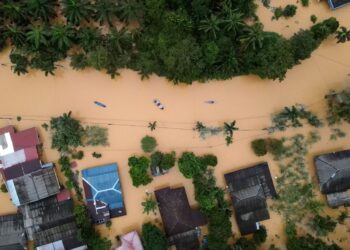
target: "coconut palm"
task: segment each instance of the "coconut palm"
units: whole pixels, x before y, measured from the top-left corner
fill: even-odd
[[[205,20],[201,20],[199,25],[198,29],[203,31],[213,36],[213,38],[217,38],[217,34],[220,30],[220,26],[222,22],[218,17],[212,14],[210,17]]]
[[[132,38],[130,32],[127,31],[127,29],[123,28],[120,31],[116,28],[112,28],[110,32],[107,34],[106,38],[106,42],[108,50],[113,53],[117,53],[120,54],[126,51],[126,49],[131,48],[132,44]]]
[[[77,36],[78,42],[81,48],[82,48],[87,52],[92,50],[99,46],[101,42],[103,37],[102,38],[101,30],[98,28],[87,27],[85,28],[81,28],[79,31]]]
[[[147,193],[147,196],[144,202],[141,203],[141,204],[144,208],[143,213],[146,213],[147,215],[151,212],[153,212],[155,216],[156,214],[156,210],[158,206],[157,202],[154,200],[151,194]]]
[[[0,12],[1,14],[3,19],[8,20],[12,23],[20,24],[24,23],[27,19],[27,14],[22,1],[17,1],[5,0],[0,2]]]
[[[47,46],[48,44],[48,37],[49,35],[47,30],[46,27],[45,27],[41,25],[37,25],[39,26],[34,26],[30,28],[30,29],[26,34],[26,40],[31,48],[35,50],[37,50],[42,46]]]
[[[346,41],[350,41],[350,32],[347,28],[342,26],[342,27],[339,28],[341,29],[336,32],[337,43],[345,43]]]
[[[151,131],[155,130],[157,126],[157,122],[155,121],[153,122],[149,122],[148,127]]]
[[[232,121],[234,122],[226,123],[225,121],[224,126],[224,130],[225,134],[232,137],[234,131],[238,130],[239,129],[235,126],[236,122],[237,121]]]
[[[113,21],[116,15],[117,9],[116,1],[110,0],[98,0],[100,1],[96,1],[93,7],[94,7],[95,11],[94,19],[102,25],[102,24],[107,23],[110,25],[108,26],[113,26]]]
[[[12,26],[7,26],[4,32],[5,36],[5,37],[9,38],[12,44],[13,45],[17,48],[20,48],[25,44],[26,40],[26,36],[22,29],[19,27],[15,25],[10,25]]]
[[[55,8],[57,5],[56,0],[28,0],[26,4],[26,7],[28,11],[28,13],[33,20],[41,20],[45,22],[49,22],[49,20],[55,17],[56,17],[56,13]]]
[[[134,0],[123,0],[118,3],[118,5],[117,10],[119,19],[124,22],[128,23],[134,21],[141,21],[141,20],[143,16],[143,7],[140,1]]]
[[[51,34],[51,43],[61,51],[65,51],[64,52],[70,48],[75,38],[75,31],[73,27],[71,25],[57,24],[52,27]]]
[[[252,26],[248,26],[243,29],[244,33],[241,38],[240,40],[242,44],[244,49],[246,49],[249,47],[251,47],[253,49],[262,48],[265,35],[263,29],[263,24],[259,22],[257,22]]]
[[[242,28],[244,24],[243,19],[243,15],[233,10],[227,10],[226,14],[223,21],[222,20],[224,30],[228,32],[232,32],[232,35],[236,35],[238,31]]]
[[[62,0],[62,12],[63,16],[67,19],[67,22],[77,26],[81,24],[79,23],[83,20],[89,21],[90,17],[94,16],[93,15],[93,9],[91,3],[87,0]]]

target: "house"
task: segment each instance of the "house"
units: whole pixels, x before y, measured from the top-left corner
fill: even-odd
[[[78,230],[75,223],[74,210],[73,201],[68,197],[67,199],[67,194],[64,190],[61,195],[54,196],[20,207],[20,210],[23,215],[24,227],[29,240],[33,240],[37,250],[53,250],[58,249],[62,250],[75,249],[88,249],[77,239],[78,235]],[[63,197],[63,199],[59,199],[59,197]]]
[[[188,201],[185,189],[184,187],[174,188],[167,187],[155,191],[155,195],[158,205],[163,224],[168,240],[168,245],[175,245],[177,250],[195,250],[199,249],[199,244],[197,227],[204,225],[207,223],[205,216],[197,210],[191,208]]]
[[[317,156],[314,159],[316,168],[316,172],[318,179],[321,192],[326,195],[327,201],[330,207],[335,208],[342,206],[350,206],[350,197],[348,191],[350,187],[350,150],[341,151]]]
[[[47,168],[42,168],[38,170],[22,176],[12,179],[6,181],[6,185],[10,195],[13,203],[17,206],[23,205],[43,199],[56,194],[60,192],[60,187],[55,171],[53,167]]]
[[[333,8],[333,10],[344,6],[350,4],[350,1],[348,0],[328,0],[329,5],[332,10]]]
[[[23,224],[23,219],[21,215],[19,214],[12,214],[10,215],[0,216],[0,250],[23,250],[26,243]]]
[[[241,235],[245,235],[253,233],[259,229],[259,222],[270,218],[266,201],[267,198],[273,198],[277,196],[270,173],[269,168],[267,163],[262,163],[254,166],[232,172],[224,175],[235,210],[235,215]]]
[[[117,164],[109,164],[82,170],[82,177],[87,206],[92,217],[95,223],[99,224],[104,223],[114,217],[117,217],[125,215],[126,211],[123,199],[122,191],[119,177]]]
[[[118,247],[114,250],[142,250],[144,249],[141,242],[140,238],[137,232],[135,231],[133,231],[121,236],[120,241],[121,239],[121,246]]]

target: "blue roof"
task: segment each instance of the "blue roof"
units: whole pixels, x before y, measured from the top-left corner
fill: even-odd
[[[90,189],[90,193],[85,190],[87,201],[93,201],[98,200],[108,204],[109,208],[112,209],[120,208],[124,207],[123,199],[119,177],[117,164],[109,164],[107,165],[99,166],[92,168],[82,170],[82,175],[83,181],[87,184],[86,186]]]

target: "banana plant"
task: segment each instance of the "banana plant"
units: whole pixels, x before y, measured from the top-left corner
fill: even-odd
[[[49,20],[55,17],[56,17],[56,13],[55,8],[57,5],[56,0],[30,0],[26,1],[26,7],[28,11],[29,16],[34,20],[40,20],[44,22],[49,22]]]
[[[61,5],[62,3],[62,13],[65,18],[66,18],[67,22],[73,25],[78,26],[79,26],[82,20],[89,21],[91,17],[92,17],[94,13],[92,5],[89,0],[62,0]]]

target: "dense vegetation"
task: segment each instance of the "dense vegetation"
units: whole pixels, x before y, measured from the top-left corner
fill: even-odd
[[[142,240],[145,250],[167,250],[167,241],[165,236],[163,232],[156,226],[151,223],[144,223],[142,227]]]
[[[350,123],[350,90],[348,89],[343,89],[345,90],[337,91],[330,91],[330,93],[325,96],[328,105],[327,118],[329,124],[332,125],[339,123],[343,121],[349,123]]]
[[[149,153],[153,151],[154,151],[155,147],[156,149],[157,144],[156,139],[154,137],[148,136],[146,136],[142,138],[141,142],[141,146],[143,150],[145,153]]]
[[[104,71],[112,77],[117,75],[119,69],[130,68],[139,72],[143,78],[153,73],[166,77],[172,81],[190,83],[195,80],[204,81],[211,79],[227,79],[240,75],[255,74],[263,78],[283,80],[287,71],[301,60],[296,54],[304,44],[294,43],[273,32],[265,32],[255,13],[256,5],[253,0],[197,0],[193,1],[179,0],[139,0],[114,2],[109,0],[94,1],[84,0],[64,0],[59,2],[55,0],[19,0],[15,1],[5,0],[0,3],[0,49],[11,46],[10,58],[13,72],[19,75],[28,73],[29,68],[43,71],[45,75],[53,74],[58,67],[58,62],[69,57],[72,69],[79,70],[89,67]],[[331,34],[335,32],[339,24],[333,17],[313,26],[308,42],[319,44]],[[283,14],[287,16],[293,15],[295,7],[284,8]]]
[[[128,164],[130,168],[129,173],[132,179],[132,182],[135,187],[137,187],[141,185],[145,185],[149,184],[152,180],[153,179],[149,176],[148,171],[150,165],[150,161],[147,157],[141,156],[142,157],[137,157],[133,156],[128,159]]]
[[[202,139],[206,139],[208,136],[212,136],[217,135],[221,133],[224,135],[226,144],[228,146],[233,143],[233,136],[235,131],[240,130],[238,129],[240,128],[236,127],[236,122],[235,120],[231,122],[224,122],[222,126],[213,127],[209,127],[204,124],[204,123],[197,121],[193,130],[197,131]]]

